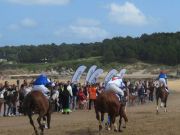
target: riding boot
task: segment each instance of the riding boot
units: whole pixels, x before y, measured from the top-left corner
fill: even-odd
[[[121,101],[122,97],[120,94],[117,94],[117,95],[119,99],[119,101]]]
[[[168,93],[169,95],[169,91],[168,87],[165,87],[165,89]]]
[[[122,96],[121,97],[121,102],[124,106],[126,103],[126,97]]]

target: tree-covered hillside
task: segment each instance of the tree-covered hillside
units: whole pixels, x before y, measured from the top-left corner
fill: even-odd
[[[95,57],[102,56],[102,63],[119,62],[126,62],[134,60],[139,60],[152,63],[158,63],[170,65],[175,65],[180,64],[180,32],[175,33],[155,33],[150,35],[144,34],[140,37],[135,38],[129,37],[116,37],[112,39],[106,39],[101,42],[92,43],[70,44],[66,44],[64,43],[60,45],[55,44],[34,46],[33,45],[29,46],[24,45],[15,47],[16,46],[8,46],[0,48],[0,59],[6,59],[10,61],[14,61],[20,63],[39,63],[47,61],[48,62],[56,62],[66,60],[73,60],[82,58]]]

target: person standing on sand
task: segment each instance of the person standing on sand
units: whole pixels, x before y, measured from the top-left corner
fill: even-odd
[[[61,113],[65,114],[69,114],[71,112],[70,107],[70,103],[69,103],[71,95],[68,89],[68,84],[65,84],[64,87],[62,94],[62,104],[63,112]]]
[[[77,84],[73,84],[72,91],[73,96],[72,99],[73,100],[72,103],[72,108],[74,112],[76,109],[77,97],[78,89]]]
[[[96,98],[97,94],[96,91],[97,93],[97,89],[95,84],[92,84],[89,88],[88,92],[89,94],[89,110],[91,110],[91,105],[93,101],[94,105],[95,105]]]

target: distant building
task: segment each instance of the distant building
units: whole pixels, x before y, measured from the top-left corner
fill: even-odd
[[[177,76],[179,76],[180,78],[180,70],[177,70]]]
[[[0,62],[7,62],[7,59],[0,59]]]

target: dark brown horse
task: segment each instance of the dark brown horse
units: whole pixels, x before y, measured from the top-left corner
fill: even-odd
[[[119,132],[121,131],[121,127],[122,119],[123,117],[125,120],[125,124],[128,120],[125,112],[125,106],[121,103],[116,95],[113,91],[106,91],[104,92],[103,92],[97,97],[95,107],[96,117],[99,122],[99,133],[102,129],[102,123],[104,120],[104,114],[107,113],[110,118],[110,127],[112,130],[112,125],[114,125],[115,129],[115,131],[117,131],[117,127],[115,125],[115,120],[117,116],[120,116],[119,123]],[[101,113],[101,118],[100,116]]]
[[[158,106],[159,99],[161,99],[161,107],[164,107],[165,111],[164,109],[164,112],[167,112],[167,107],[166,109],[167,105],[167,99],[169,94],[166,90],[165,86],[161,86],[157,88],[156,89],[156,99],[157,111],[156,111],[158,115],[159,111]]]
[[[41,130],[41,134],[45,133],[44,132],[44,127],[45,125],[41,123],[42,118],[44,121],[47,117],[47,124],[48,128],[50,128],[51,114],[51,105],[48,99],[44,96],[42,92],[38,91],[33,91],[29,93],[26,97],[24,101],[23,106],[24,113],[28,115],[30,122],[30,123],[33,127],[36,135],[38,135],[38,132],[34,124],[32,117],[33,113],[38,114],[37,123],[38,121],[39,127]]]

